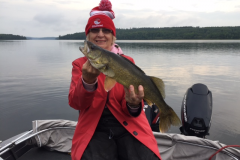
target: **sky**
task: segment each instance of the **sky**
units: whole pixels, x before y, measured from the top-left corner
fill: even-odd
[[[170,27],[191,26],[195,27],[197,26],[201,27],[222,26],[240,26],[240,0],[110,0],[112,4],[112,9],[115,13],[115,17],[114,21],[116,28],[129,28],[152,27]],[[57,37],[61,35],[71,34],[79,32],[84,32],[86,24],[88,20],[91,9],[99,5],[100,0],[0,0],[0,34],[11,34],[29,37]]]

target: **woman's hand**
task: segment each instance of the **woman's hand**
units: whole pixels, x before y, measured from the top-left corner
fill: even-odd
[[[100,73],[101,72],[93,67],[92,66],[89,61],[88,59],[83,65],[82,68],[82,77],[84,81],[85,82],[89,84],[90,84],[94,83],[97,79],[97,78]]]
[[[136,94],[134,90],[134,86],[132,85],[130,85],[129,88],[130,89],[128,89],[124,87],[125,93],[125,100],[127,101],[128,105],[133,106],[139,106],[139,105],[142,101],[144,97],[144,89],[142,85],[139,85],[138,88],[138,94]]]

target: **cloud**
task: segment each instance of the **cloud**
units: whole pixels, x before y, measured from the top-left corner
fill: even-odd
[[[191,0],[185,0],[189,3],[179,3],[179,4],[172,0],[167,1],[160,5],[160,1],[153,1],[150,3],[134,1],[124,0],[119,1],[115,0],[111,0],[116,17],[114,21],[116,27],[119,28],[146,27],[163,27],[186,26],[198,26],[202,27],[209,26],[240,26],[239,16],[240,14],[240,3],[235,0],[231,0],[230,3],[226,0],[217,1],[215,0],[196,2],[193,3]],[[0,0],[0,29],[1,33],[22,35],[29,36],[35,36],[39,37],[44,36],[55,36],[75,33],[78,32],[84,32],[89,15],[90,10],[95,6],[99,4],[100,0],[92,0],[91,2],[79,0]],[[210,4],[217,4],[215,5],[208,5]],[[221,7],[226,5],[226,7]]]
[[[35,3],[44,3],[49,4],[50,3],[65,4],[78,4],[83,3],[81,1],[77,0],[22,0],[24,3],[24,1],[28,3],[30,2]]]
[[[78,6],[81,2],[78,0],[66,0],[68,1],[64,0],[54,0],[51,2],[62,4],[78,4]]]
[[[65,21],[62,19],[65,17],[61,14],[38,14],[34,16],[33,19],[40,23],[42,23],[50,25],[56,25],[61,23]]]
[[[139,11],[132,13],[133,14],[116,14],[116,19],[114,20],[115,26],[118,28],[145,27],[166,27],[187,26],[198,26],[202,27],[215,26],[240,26],[240,21],[236,21],[237,17],[239,17],[240,13],[240,11],[226,12],[203,12],[181,11],[163,11],[147,12],[144,10],[139,10]],[[128,13],[131,11],[126,11],[126,13]],[[117,11],[121,13],[123,12]]]

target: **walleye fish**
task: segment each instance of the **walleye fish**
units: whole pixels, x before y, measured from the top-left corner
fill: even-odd
[[[128,88],[130,85],[134,85],[135,93],[138,93],[138,86],[141,85],[144,87],[144,99],[150,106],[154,103],[158,108],[160,112],[160,119],[159,128],[161,132],[166,132],[170,127],[172,125],[176,126],[181,124],[181,122],[177,115],[174,111],[164,100],[165,97],[164,84],[162,80],[158,78],[146,75],[141,69],[126,58],[122,56],[103,49],[100,47],[88,41],[84,41],[84,48],[79,48],[82,53],[86,56],[93,67],[97,69],[101,72],[107,76],[104,83],[105,90],[108,91],[112,89],[117,82]]]

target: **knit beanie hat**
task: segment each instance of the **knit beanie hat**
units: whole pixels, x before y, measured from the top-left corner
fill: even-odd
[[[96,7],[91,10],[90,13],[90,17],[87,24],[85,28],[85,32],[86,36],[88,34],[90,29],[95,28],[104,28],[112,30],[113,35],[116,36],[116,29],[114,24],[112,20],[113,19],[115,18],[114,12],[112,10],[112,5],[110,1],[108,0],[101,0],[100,5]]]

